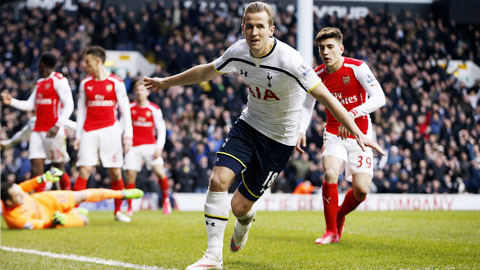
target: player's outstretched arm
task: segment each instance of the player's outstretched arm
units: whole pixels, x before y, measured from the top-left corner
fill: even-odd
[[[376,143],[367,138],[360,130],[357,126],[353,120],[349,115],[347,111],[340,103],[328,90],[322,82],[309,93],[319,101],[323,103],[340,123],[345,126],[348,130],[356,139],[359,146],[365,151],[365,147],[370,147],[374,149],[380,153],[380,154],[385,155],[385,151]]]
[[[217,72],[214,68],[213,63],[208,63],[210,64],[205,64],[196,66],[190,69],[178,74],[163,78],[156,78],[144,77],[145,86],[149,90],[153,92],[157,92],[164,89],[174,86],[181,85],[188,85],[210,80],[216,76],[222,74]]]

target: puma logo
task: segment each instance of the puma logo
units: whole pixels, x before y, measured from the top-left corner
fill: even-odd
[[[331,197],[326,198],[324,195],[323,198],[324,202],[326,202],[326,204],[330,204]]]

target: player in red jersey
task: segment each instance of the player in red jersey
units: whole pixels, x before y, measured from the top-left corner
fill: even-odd
[[[28,100],[25,101],[14,99],[8,91],[3,91],[1,96],[3,104],[11,106],[20,110],[28,111],[35,110],[36,120],[29,142],[29,155],[32,165],[32,175],[35,176],[43,174],[44,170],[45,159],[50,160],[54,166],[64,171],[64,162],[69,161],[69,156],[66,150],[66,134],[64,126],[71,115],[74,107],[71,89],[67,79],[61,73],[55,72],[55,68],[57,60],[53,54],[47,52],[42,54],[38,67],[41,78],[37,81],[34,89]],[[70,177],[66,172],[61,180],[61,188],[67,190],[71,189]],[[38,192],[45,188],[45,182],[34,189]]]
[[[342,234],[344,225],[345,215],[351,212],[366,198],[373,175],[373,152],[369,147],[364,151],[358,146],[354,138],[340,122],[326,109],[327,118],[326,129],[324,136],[324,150],[322,154],[322,160],[325,171],[325,179],[322,189],[326,227],[325,235],[315,240],[316,244],[328,244],[338,242]],[[329,90],[340,102],[344,106],[363,134],[372,139],[373,130],[369,114],[382,107],[385,103],[385,96],[379,83],[374,76],[367,64],[362,61],[342,56],[344,49],[342,42],[343,35],[338,28],[325,27],[317,34],[316,41],[323,64],[316,68],[315,71]],[[348,191],[341,206],[338,206],[338,194],[337,187],[338,177],[345,166],[345,174],[348,179],[352,177],[353,188]]]
[[[142,165],[144,160],[148,169],[152,168],[154,172],[157,176],[163,193],[163,213],[166,215],[170,214],[172,210],[169,197],[168,178],[164,168],[164,162],[161,156],[165,142],[166,133],[166,129],[161,109],[156,105],[148,100],[149,91],[147,90],[143,81],[139,81],[135,84],[134,91],[136,99],[130,106],[133,130],[133,148],[126,154],[124,168],[126,171],[127,182],[126,186],[128,189],[135,188],[135,183],[137,172],[141,170]],[[132,204],[131,200],[128,200],[128,208],[127,215],[133,215]]]
[[[93,46],[88,48],[85,54],[86,69],[89,76],[82,80],[79,90],[76,137],[73,148],[78,149],[78,157],[79,175],[74,185],[74,190],[81,190],[85,189],[93,167],[97,165],[99,156],[103,166],[109,170],[113,190],[124,190],[121,167],[123,163],[122,142],[122,132],[123,134],[123,151],[127,153],[132,144],[132,129],[129,103],[125,86],[122,80],[107,71],[104,65],[106,58],[106,52],[102,47]],[[116,220],[129,223],[131,219],[120,211],[122,200],[116,198],[114,215]],[[117,118],[117,105],[121,115],[121,127]]]

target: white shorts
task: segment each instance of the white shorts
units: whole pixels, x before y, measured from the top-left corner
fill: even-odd
[[[345,178],[351,182],[351,175],[358,173],[367,173],[373,177],[373,169],[374,165],[373,152],[371,148],[367,147],[365,151],[362,150],[355,139],[348,138],[343,140],[335,134],[324,132],[324,150],[321,157],[330,156],[334,156],[341,159],[343,162],[343,168],[345,168]],[[370,128],[366,135],[369,139],[373,136]]]
[[[149,170],[154,166],[159,165],[163,165],[164,163],[162,156],[155,159],[154,160],[154,156],[156,148],[156,144],[144,144],[146,145],[141,145],[133,147],[128,151],[125,157],[125,161],[124,168],[125,170],[129,170],[140,171],[144,160],[146,165]]]
[[[117,121],[113,126],[82,133],[79,146],[77,166],[96,166],[98,162],[99,157],[104,168],[121,168],[123,161],[122,134],[122,131]]]
[[[53,138],[46,138],[47,132],[32,132],[30,136],[29,145],[29,159],[45,159],[49,160],[54,163],[61,163],[68,162],[70,159],[66,149],[66,142],[65,129],[59,128],[57,135]]]

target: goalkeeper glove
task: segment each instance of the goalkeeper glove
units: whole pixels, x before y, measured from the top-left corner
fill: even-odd
[[[54,227],[58,225],[65,225],[67,219],[66,215],[60,212],[61,211],[57,211],[53,214],[52,227]]]
[[[58,182],[63,174],[63,171],[57,168],[53,167],[52,168],[41,175],[36,177],[37,182],[40,184],[44,182]]]

